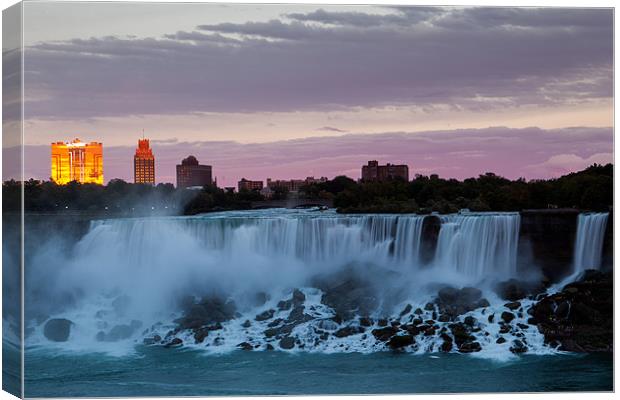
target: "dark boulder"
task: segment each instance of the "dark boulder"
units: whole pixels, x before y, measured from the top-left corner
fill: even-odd
[[[261,322],[259,321],[264,321],[270,319],[274,316],[276,310],[270,309],[256,315],[255,320]]]
[[[281,318],[276,318],[278,319],[275,319],[269,323],[268,324],[267,326],[270,327],[275,327],[281,324],[281,323],[285,321]]]
[[[246,320],[242,325],[243,328],[249,328],[251,326],[251,322],[248,320]]]
[[[244,342],[240,343],[236,346],[243,350],[248,351],[253,350],[253,346],[249,343],[247,342]]]
[[[194,303],[186,305],[183,317],[176,320],[175,321],[180,329],[195,329],[206,325],[228,321],[235,317],[236,305],[231,301],[225,301],[217,297],[215,298],[204,298],[198,303]]]
[[[528,349],[526,345],[520,340],[516,339],[517,340],[514,340],[511,347],[510,346],[510,351],[516,354],[521,353],[526,353]]]
[[[295,340],[293,337],[287,336],[286,336],[279,341],[279,346],[283,349],[291,349],[295,347]]]
[[[297,306],[301,305],[305,302],[306,298],[305,294],[298,289],[294,289],[292,297],[292,301],[293,305]]]
[[[510,280],[498,283],[495,288],[495,291],[501,298],[512,302],[542,293],[545,291],[545,286],[539,282],[531,282],[521,281],[514,279],[510,279]]]
[[[57,342],[64,342],[68,340],[70,335],[71,329],[73,322],[67,319],[51,319],[46,322],[44,329],[44,336],[49,340]]]
[[[278,302],[277,306],[280,311],[283,311],[291,309],[292,305],[292,301],[291,300],[287,300],[285,301],[283,300]]]
[[[560,350],[576,352],[613,352],[613,276],[611,272],[602,272],[588,269],[579,280],[564,287],[562,291],[546,296],[538,301],[528,312],[537,323],[538,329],[545,337],[545,342],[553,346],[559,346]]]
[[[496,341],[497,344],[502,344],[506,342],[506,339],[503,337],[499,337]]]
[[[405,315],[410,313],[412,309],[412,306],[409,304],[407,304],[405,308],[399,313],[400,317],[404,316]]]
[[[459,347],[458,351],[462,353],[468,353],[477,352],[481,351],[481,344],[475,341],[469,341],[465,343],[464,343],[460,346]]]
[[[351,336],[357,334],[364,333],[365,331],[366,330],[362,327],[358,326],[350,326],[339,329],[333,335],[340,338]]]
[[[440,335],[442,336],[440,337],[444,340],[443,341],[440,348],[440,351],[445,352],[449,352],[452,350],[453,346],[453,339],[448,335],[444,333]]]
[[[372,319],[371,319],[367,317],[361,317],[359,321],[360,325],[363,326],[368,327],[372,325],[373,323]]]
[[[390,348],[394,349],[398,349],[411,345],[415,343],[415,338],[411,335],[398,335],[391,337],[387,344]]]
[[[470,327],[462,323],[455,323],[448,326],[454,338],[454,342],[455,342],[458,348],[460,348],[462,344],[472,341],[475,339],[470,333]]]
[[[164,345],[165,348],[171,348],[178,347],[182,346],[183,342],[182,339],[178,338],[173,338],[172,340]]]
[[[199,329],[194,331],[194,339],[196,344],[202,343],[208,335],[209,334],[209,330],[202,328]]]
[[[395,328],[391,326],[372,330],[372,332],[371,332],[376,339],[380,341],[387,341],[399,331]]]
[[[482,293],[479,289],[471,287],[465,287],[459,290],[451,287],[446,287],[439,290],[435,303],[437,305],[439,313],[443,318],[441,319],[454,320],[459,316],[473,310],[489,306],[489,302],[485,299],[481,298]],[[434,311],[434,306],[430,309]],[[426,308],[428,311],[429,307]]]
[[[504,304],[504,308],[505,307],[513,311],[518,309],[521,305],[521,303],[516,301],[515,302],[511,302]]]
[[[344,282],[337,280],[337,282],[320,282],[319,286],[324,292],[321,299],[322,303],[332,308],[345,321],[350,320],[357,315],[369,315],[375,310],[378,303],[372,286],[367,282],[355,277],[345,279]]]
[[[465,317],[464,320],[463,320],[465,324],[473,328],[477,321],[473,316],[469,316]]]
[[[515,318],[515,316],[514,314],[510,312],[504,311],[503,313],[502,311],[501,317],[504,322],[509,323]]]

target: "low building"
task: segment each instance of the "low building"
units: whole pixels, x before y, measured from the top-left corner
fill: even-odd
[[[177,184],[177,188],[202,187],[213,184],[212,173],[212,167],[208,165],[201,165],[193,155],[191,155],[182,160],[181,164],[176,166]]]
[[[368,161],[367,165],[362,166],[361,176],[361,180],[367,182],[380,182],[397,179],[401,179],[409,182],[409,173],[408,166],[404,164],[398,165],[391,164],[389,163],[385,165],[379,165],[378,161],[374,160],[372,161]]]
[[[267,179],[267,187],[273,190],[278,187],[282,188],[286,188],[290,192],[299,192],[300,188],[306,185],[322,183],[329,181],[326,177],[316,178],[312,177],[308,177],[304,179],[280,180],[273,180],[270,178]]]
[[[240,191],[244,190],[251,191],[259,191],[263,189],[263,181],[258,181],[248,180],[244,178],[242,178],[238,183],[238,190]]]

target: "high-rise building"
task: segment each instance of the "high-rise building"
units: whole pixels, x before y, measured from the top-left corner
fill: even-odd
[[[149,139],[139,139],[137,148],[134,157],[134,182],[142,184],[155,184],[155,159],[149,144]]]
[[[213,184],[212,173],[212,167],[208,165],[200,165],[197,159],[192,154],[186,158],[182,160],[181,164],[176,166],[177,184],[177,188],[200,187]]]
[[[76,138],[76,139],[70,142],[57,142],[51,144],[51,179],[58,184],[66,184],[72,181],[77,181],[81,183],[88,183],[103,184],[104,179],[103,174],[103,148],[102,143],[96,142],[85,143]]]
[[[362,181],[384,181],[396,179],[401,179],[407,181],[409,180],[409,175],[408,166],[403,164],[401,165],[388,164],[384,165],[379,165],[377,160],[369,161],[367,165],[362,166]]]
[[[263,181],[256,181],[248,180],[244,178],[242,178],[238,183],[238,189],[239,191],[246,190],[251,191],[256,190],[260,191],[263,187]]]

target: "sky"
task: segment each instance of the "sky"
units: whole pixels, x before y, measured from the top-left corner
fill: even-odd
[[[189,154],[212,166],[220,186],[234,186],[239,178],[257,179],[347,175],[358,179],[361,166],[369,160],[409,164],[411,175],[436,173],[444,177],[466,178],[490,171],[512,178],[548,178],[583,168],[594,162],[613,162],[613,18],[612,9],[512,8],[475,8],[277,5],[101,3],[27,3],[24,8],[24,51],[26,176],[45,179],[49,176],[49,142],[78,138],[104,142],[104,178],[133,180],[132,154],[142,131],[152,140],[158,182],[175,182],[174,165]]]

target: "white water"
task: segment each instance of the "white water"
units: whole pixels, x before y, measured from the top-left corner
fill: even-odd
[[[213,352],[231,351],[243,340],[264,348],[266,342],[259,338],[269,322],[254,321],[254,316],[268,308],[275,308],[278,301],[290,297],[292,288],[300,287],[306,295],[306,312],[318,319],[296,326],[293,333],[306,345],[304,351],[340,352],[345,351],[367,352],[386,349],[370,333],[379,318],[397,315],[408,304],[420,309],[436,295],[438,285],[479,286],[491,305],[460,316],[461,320],[470,315],[478,318],[482,330],[474,336],[484,347],[479,356],[510,357],[509,345],[496,345],[498,325],[485,322],[489,314],[505,312],[504,303],[490,290],[494,282],[516,276],[516,264],[520,217],[518,213],[489,213],[441,216],[441,227],[434,259],[425,266],[421,261],[423,215],[342,215],[304,211],[264,210],[248,212],[230,212],[191,217],[148,218],[95,221],[67,259],[58,259],[50,266],[50,255],[41,260],[39,268],[59,270],[40,284],[57,292],[58,298],[69,294],[77,300],[54,313],[52,317],[67,318],[75,322],[69,342],[54,344],[46,340],[40,324],[26,341],[31,345],[55,346],[58,350],[83,351],[101,351],[123,354],[142,341],[144,328],[157,327],[148,333],[163,335],[174,326],[173,320],[181,316],[177,301],[185,295],[197,296],[219,294],[234,300],[240,316],[223,324],[224,328],[211,334],[207,343],[195,346]],[[377,310],[372,316],[376,322],[366,333],[343,338],[332,337],[316,345],[314,331],[320,320],[334,316],[334,311],[320,301],[322,292],[312,286],[312,279],[339,271],[353,271],[373,283],[377,294]],[[97,333],[136,319],[144,324],[127,341],[101,342],[95,339]],[[548,352],[536,327],[520,332],[526,338],[531,352]],[[438,352],[440,338],[419,336],[414,352]],[[252,300],[258,292],[267,292],[269,299],[266,304],[257,307]],[[116,311],[113,302],[121,296],[126,296],[130,300],[121,312]],[[523,310],[511,324],[517,332],[517,323],[525,324],[528,316]],[[286,318],[289,311],[277,311],[274,318]],[[432,311],[424,310],[423,319],[432,319]],[[240,326],[247,319],[253,322],[249,329]],[[187,332],[186,345],[192,346],[191,334]],[[402,318],[414,318],[411,313]]]
[[[576,235],[573,264],[575,273],[580,273],[587,269],[599,269],[601,265],[601,258],[606,227],[609,213],[583,213],[578,216],[577,234]]]

